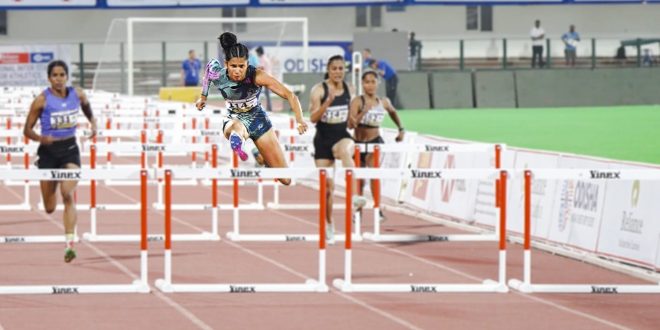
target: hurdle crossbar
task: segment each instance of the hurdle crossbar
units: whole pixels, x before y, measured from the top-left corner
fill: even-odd
[[[325,193],[326,171],[317,169],[322,185],[319,196],[320,209],[319,214],[319,270],[318,279],[309,278],[303,283],[272,283],[210,284],[181,284],[172,282],[172,245],[171,220],[172,216],[171,203],[171,181],[176,171],[165,170],[165,233],[164,278],[156,280],[155,286],[164,292],[209,292],[232,293],[277,292],[328,292],[329,288],[326,284],[325,217]],[[300,172],[300,169],[274,169],[244,170],[232,169],[232,172],[225,172],[221,168],[211,173],[206,172],[205,177],[211,176],[216,179],[231,177],[236,178],[253,178],[257,176],[267,178],[293,177]]]
[[[352,283],[352,244],[350,227],[352,226],[351,211],[352,204],[351,183],[354,178],[370,179],[377,178],[399,178],[405,176],[411,179],[497,179],[499,174],[501,186],[498,192],[502,201],[506,201],[506,186],[507,172],[490,169],[391,169],[361,169],[345,170],[347,191],[346,210],[345,216],[347,237],[345,242],[344,279],[334,279],[333,286],[345,292],[431,292],[435,293],[444,292],[509,292],[506,283],[506,230],[500,231],[499,242],[498,281],[487,279],[480,283],[433,284],[425,283],[387,284],[377,283]],[[500,203],[500,228],[506,228],[506,203]]]
[[[524,233],[523,276],[523,280],[515,279],[509,280],[509,286],[514,289],[526,293],[576,293],[599,294],[638,293],[660,293],[660,283],[656,284],[554,284],[550,283],[542,284],[533,283],[531,277],[532,273],[531,242],[532,179],[558,180],[565,179],[588,180],[660,180],[660,171],[648,169],[596,170],[566,169],[541,169],[537,170],[524,170]]]

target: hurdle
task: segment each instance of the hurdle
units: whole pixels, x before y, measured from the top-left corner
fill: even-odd
[[[238,179],[234,179],[233,194],[233,204],[232,231],[226,232],[226,237],[233,241],[258,241],[279,242],[316,241],[320,238],[315,234],[242,234],[240,230],[240,210],[242,210],[241,206],[239,203],[239,190]],[[303,173],[315,174],[315,168],[303,168],[305,169],[299,168]],[[335,241],[343,241],[346,236],[339,235],[335,237]],[[334,172],[333,168],[324,169],[326,170],[326,179],[329,172],[335,173]],[[237,166],[237,157],[234,152],[234,165]],[[357,233],[355,240],[357,241],[361,241],[361,237]],[[298,175],[297,178],[309,178],[309,176]],[[238,170],[236,167],[232,170]]]
[[[175,210],[207,210],[211,208],[211,204],[172,204],[172,208]],[[259,190],[259,200],[257,203],[239,204],[239,209],[244,210],[263,210],[263,204],[260,203],[263,198],[262,195],[262,190]],[[158,199],[153,205],[154,208],[158,210],[164,210],[163,195],[164,188],[161,179],[158,182]],[[191,150],[195,152],[208,152],[208,147],[204,144],[193,143],[184,145],[180,150]],[[212,147],[212,164],[211,168],[216,169],[218,168],[218,147],[215,143]],[[197,180],[193,179],[186,180],[179,180],[171,182],[174,186],[177,181],[181,185],[190,185],[189,182],[193,182],[197,185]],[[218,204],[217,207],[221,210],[230,210],[234,208],[234,204]],[[158,157],[158,169],[163,170],[163,160],[162,152],[159,152]],[[233,154],[233,168],[238,169],[238,159],[234,152]],[[233,180],[234,192],[238,192],[238,180]],[[215,187],[222,184],[215,179],[215,184],[212,179],[211,185]],[[162,145],[164,149],[171,148],[172,145]]]
[[[365,232],[363,238],[378,242],[406,242],[429,241],[497,241],[502,228],[500,227],[501,221],[496,221],[494,233],[478,234],[431,235],[399,234],[382,234],[380,229],[381,225],[379,217],[380,207],[380,182],[379,178],[375,178],[378,191],[375,195],[373,214],[373,232]],[[495,162],[495,169],[499,169],[501,164],[501,153],[505,146],[498,144],[493,145],[489,144],[412,144],[408,145],[404,144],[379,144],[368,146],[366,152],[373,152],[374,156],[374,168],[379,168],[380,158],[381,152],[432,152],[455,153],[483,153],[494,152]],[[501,186],[496,179],[495,186],[495,200],[493,204],[493,209],[496,209],[501,202],[499,191]]]
[[[290,117],[289,124],[289,129],[283,129],[277,131],[279,137],[288,138],[288,142],[285,143],[281,143],[284,152],[289,154],[289,158],[290,166],[295,166],[294,163],[296,158],[295,153],[307,153],[311,154],[314,147],[313,144],[305,143],[295,143],[295,137],[299,136],[298,130],[294,129],[294,119]],[[279,184],[273,185],[273,201],[266,203],[266,208],[277,210],[314,210],[318,207],[316,204],[294,203],[284,203],[280,202]],[[335,205],[334,209],[341,209],[342,205]]]
[[[25,138],[25,144],[21,145],[0,145],[0,153],[5,153],[9,156],[15,154],[23,154],[23,163],[24,169],[28,169],[29,167],[30,158],[29,154],[35,152],[37,148],[37,146],[33,144],[27,144],[27,138]],[[23,202],[19,204],[4,205],[0,205],[0,211],[19,210],[31,210],[30,199],[30,182],[26,180],[23,184],[24,187],[23,192]],[[10,180],[5,180],[5,185],[9,186]],[[11,164],[9,164],[8,169],[12,169]]]
[[[0,177],[10,177],[15,179],[40,181],[45,180],[97,180],[111,177],[136,178],[141,182],[140,197],[141,204],[140,215],[140,278],[129,284],[87,284],[83,285],[69,284],[43,285],[10,285],[0,286],[0,294],[75,294],[98,293],[150,293],[150,288],[148,284],[147,215],[147,180],[148,176],[146,170],[59,170],[42,170],[30,169],[28,170],[12,170],[0,172]]]
[[[96,183],[92,180],[90,193],[91,201],[90,207],[91,219],[90,232],[83,233],[83,238],[88,241],[101,242],[131,242],[140,240],[140,237],[136,235],[116,234],[99,234],[97,231],[97,210],[128,210],[133,209],[133,204],[116,204],[96,205]],[[102,151],[104,146],[114,151],[120,151],[118,150],[133,152],[142,151],[142,170],[146,164],[146,154],[157,152],[159,168],[163,163],[162,153],[168,150],[180,150],[205,151],[208,146],[200,144],[173,144],[169,145],[161,144],[138,144],[116,143],[111,145],[99,146]],[[218,232],[218,219],[217,188],[213,190],[212,204],[197,209],[204,210],[210,210],[212,215],[211,226],[211,232],[204,232],[197,234],[180,234],[174,235],[174,240],[179,241],[216,241],[220,239]],[[90,164],[92,168],[96,168],[96,150],[95,146],[91,146],[91,153]],[[147,239],[151,241],[160,241],[164,240],[164,234],[150,234]],[[160,181],[158,184],[158,190],[159,198],[162,194]],[[217,154],[217,146],[213,144],[212,149],[215,154]],[[181,208],[189,210],[190,208]]]
[[[155,281],[155,286],[163,292],[210,292],[233,293],[278,292],[328,292],[329,288],[326,284],[326,272],[325,211],[326,171],[322,169],[268,168],[253,170],[222,169],[185,169],[165,170],[164,174],[166,191],[165,196],[165,233],[164,278]],[[172,211],[171,207],[172,177],[178,176],[183,177],[222,179],[232,178],[237,179],[254,179],[258,178],[273,179],[284,177],[298,177],[318,172],[319,179],[322,184],[319,195],[319,252],[318,256],[319,262],[318,275],[317,279],[308,278],[304,283],[252,283],[230,284],[181,284],[172,282],[172,232],[171,227]],[[235,207],[234,212],[239,211]]]
[[[533,283],[531,277],[532,260],[531,255],[531,243],[532,183],[533,179],[559,180],[563,179],[588,180],[660,180],[660,171],[644,169],[627,169],[602,171],[606,174],[619,173],[615,176],[598,177],[593,175],[594,170],[570,169],[539,169],[537,170],[524,170],[524,233],[523,276],[523,280],[515,279],[509,280],[509,287],[524,293],[576,293],[599,294],[640,293],[660,293],[660,283],[656,284],[541,284]]]
[[[355,178],[367,179],[382,178],[400,178],[405,176],[410,179],[467,179],[500,180],[501,186],[498,192],[502,202],[500,206],[500,228],[506,228],[506,188],[507,172],[493,169],[425,169],[345,169],[347,192],[345,220],[347,229],[346,233],[344,265],[344,279],[334,279],[333,284],[337,289],[346,292],[416,292],[435,293],[444,292],[495,292],[504,293],[509,291],[506,282],[506,230],[501,230],[499,234],[499,242],[498,281],[487,279],[480,284],[466,284],[458,283],[454,284],[412,283],[405,284],[359,283],[352,283],[352,244],[350,227],[352,226],[352,199],[350,182]]]

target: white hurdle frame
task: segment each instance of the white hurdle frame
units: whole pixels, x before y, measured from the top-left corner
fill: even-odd
[[[501,186],[498,192],[502,202],[500,206],[500,228],[506,228],[506,188],[507,172],[493,169],[379,169],[346,169],[347,198],[346,203],[346,216],[347,238],[345,243],[344,278],[332,281],[334,286],[344,292],[431,292],[435,293],[444,292],[491,292],[504,293],[509,291],[506,282],[506,230],[501,230],[499,236],[498,281],[487,279],[480,284],[441,284],[427,283],[387,284],[361,283],[357,284],[352,282],[352,242],[350,232],[350,228],[352,224],[351,215],[352,199],[350,182],[355,178],[369,179],[378,178],[399,178],[406,176],[411,179],[487,179],[500,180]],[[431,176],[415,178],[413,172],[421,173],[427,173]]]
[[[509,280],[509,287],[524,293],[576,293],[599,294],[640,293],[660,293],[660,283],[656,284],[537,284],[532,282],[531,275],[531,215],[532,179],[558,180],[565,179],[590,180],[660,180],[660,171],[647,169],[629,169],[615,170],[620,173],[616,179],[602,178],[592,178],[590,170],[582,169],[538,169],[538,170],[524,170],[524,249],[523,280],[515,279]],[[614,171],[610,168],[607,172]]]
[[[91,203],[90,207],[91,219],[90,232],[83,233],[83,238],[88,241],[101,242],[126,242],[139,241],[140,237],[136,235],[122,234],[99,234],[97,230],[97,209],[116,210],[128,210],[133,209],[133,204],[107,204],[100,207],[96,204],[96,186],[95,181],[92,181],[91,194]],[[163,152],[170,150],[188,150],[204,152],[208,146],[201,144],[161,144],[116,143],[114,144],[99,145],[100,149],[107,148],[107,151],[115,151],[120,150],[132,152],[142,152],[141,168],[144,168],[146,164],[146,154],[153,153],[158,153],[158,166],[162,168],[163,160]],[[214,197],[211,204],[200,209],[202,210],[211,210],[211,232],[202,232],[198,234],[178,234],[174,236],[174,240],[181,241],[216,241],[221,239],[218,233],[218,215],[217,196]],[[90,164],[93,169],[96,165],[96,146],[92,145],[90,148]],[[150,241],[164,241],[165,234],[150,234],[147,239]],[[162,184],[158,181],[158,192],[159,198],[162,194]],[[212,153],[217,154],[217,145],[211,145]]]
[[[233,195],[233,202],[232,231],[226,232],[226,237],[233,241],[256,241],[279,242],[315,241],[319,241],[319,236],[315,234],[242,234],[240,231],[240,210],[243,209],[239,203],[239,180],[234,178]],[[311,173],[317,170],[317,168],[299,168],[298,170],[304,173]],[[344,241],[346,236],[339,235],[335,236],[335,241]],[[334,174],[334,171],[331,167],[325,170],[327,174],[331,173]],[[358,232],[356,235],[355,241],[361,241],[362,239]],[[237,166],[237,157],[235,152],[234,155],[234,165]],[[297,178],[307,178],[303,175],[298,175]],[[291,178],[293,183],[295,176]]]
[[[45,180],[100,180],[104,178],[118,177],[134,179],[141,181],[140,236],[140,278],[129,284],[95,284],[77,285],[73,284],[41,285],[22,285],[14,286],[10,285],[0,286],[0,294],[73,294],[96,293],[149,293],[151,289],[148,284],[147,213],[147,184],[148,174],[146,170],[47,170],[30,169],[17,171],[12,170],[6,171],[0,171],[0,177],[9,177],[15,179],[40,181]]]
[[[274,179],[284,177],[291,178],[305,176],[311,171],[317,172],[322,183],[326,183],[326,171],[322,169],[268,168],[253,170],[222,169],[172,170],[165,170],[164,174],[165,180],[165,233],[164,278],[156,280],[155,286],[164,292],[209,292],[232,293],[275,292],[328,292],[330,288],[326,285],[325,216],[325,184],[321,185],[319,196],[320,209],[319,214],[319,270],[318,279],[307,279],[305,283],[261,283],[255,284],[251,283],[231,284],[180,284],[172,282],[172,242],[171,223],[172,213],[171,204],[172,176],[191,177],[199,179],[205,178],[220,179],[254,178]]]
[[[244,210],[263,210],[264,208],[262,201],[263,199],[263,191],[260,185],[258,187],[258,201],[254,203],[239,204],[239,209]],[[172,204],[172,209],[177,210],[206,210],[210,208],[210,204]],[[158,201],[152,206],[158,210],[164,210],[163,195],[164,188],[160,179],[157,185],[159,185],[158,192]],[[221,210],[232,210],[235,206],[232,204],[218,204],[217,207]],[[236,154],[233,153],[232,165],[234,169],[238,169],[238,159]],[[218,168],[217,162],[218,156],[218,150],[215,150],[216,152],[214,160],[212,160],[212,168]],[[234,188],[234,193],[237,193],[237,186],[241,184],[235,179],[231,184]],[[158,169],[162,171],[163,167],[162,157],[159,155]],[[216,185],[224,186],[230,184],[226,181],[216,182]],[[190,180],[178,180],[182,183],[178,185],[187,185],[185,182]],[[200,146],[203,144],[193,144],[190,146]],[[195,182],[198,180],[191,180]],[[172,183],[176,186],[175,182]]]
[[[504,149],[504,145],[498,144],[466,144],[444,143],[442,144],[377,144],[369,146],[372,150],[364,150],[364,152],[373,152],[374,156],[374,168],[379,168],[381,152],[433,152],[456,153],[485,152],[493,151],[495,158],[495,169],[501,169],[501,153]],[[431,235],[403,234],[382,234],[380,230],[381,224],[379,219],[380,205],[380,191],[376,194],[377,198],[374,202],[373,215],[373,232],[365,232],[363,235],[364,239],[379,242],[407,242],[430,241],[497,241],[501,230],[500,221],[496,221],[494,230],[494,233],[476,234]],[[500,185],[499,181],[495,182],[495,199],[493,207],[496,209],[501,202],[499,193]],[[376,178],[377,182],[377,187],[380,188],[380,179]]]
[[[36,152],[38,146],[34,144],[28,144],[27,138],[24,139],[25,144],[19,145],[13,145],[9,144],[5,145],[0,145],[0,153],[6,154],[9,160],[11,155],[15,155],[22,154],[24,159],[23,164],[24,169],[29,169],[30,153]],[[31,210],[30,199],[30,185],[32,184],[28,181],[24,181],[23,186],[23,202],[19,204],[0,205],[0,211],[21,210]],[[9,180],[4,180],[6,186],[15,185]],[[11,170],[11,162],[7,167]]]

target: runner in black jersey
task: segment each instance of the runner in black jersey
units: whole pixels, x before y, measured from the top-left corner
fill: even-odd
[[[316,134],[314,138],[314,155],[316,167],[330,167],[335,164],[335,160],[339,160],[343,167],[354,167],[353,157],[354,143],[347,129],[349,118],[349,105],[351,98],[351,90],[344,81],[345,73],[345,64],[343,56],[336,55],[329,58],[325,79],[320,83],[314,86],[311,91],[310,104],[310,120],[316,124]],[[326,220],[328,224],[327,229],[327,239],[332,242],[334,238],[334,232],[332,222],[332,197],[334,186],[332,180],[328,178],[328,192]],[[356,195],[353,199],[354,206],[357,210],[365,205],[366,199]]]

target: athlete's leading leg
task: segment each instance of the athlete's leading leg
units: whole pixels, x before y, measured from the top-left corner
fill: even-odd
[[[223,128],[223,132],[225,136],[230,142],[231,149],[235,151],[242,161],[247,160],[248,156],[242,149],[243,142],[250,136],[244,124],[237,119],[232,119],[225,123]]]
[[[58,183],[58,181],[41,181],[40,184],[42,198],[45,210],[49,214],[54,212],[56,208],[57,202],[56,192]]]
[[[283,153],[278,140],[272,128],[271,128],[254,142],[260,153],[264,159],[266,166],[273,168],[284,168],[288,167]],[[279,178],[278,180],[284,185],[288,185],[292,182],[290,178]]]
[[[374,160],[374,154],[372,153],[368,153],[365,158],[365,162],[367,167],[371,168],[375,167],[373,162]],[[370,180],[370,188],[372,196],[374,202],[375,204],[376,196],[376,185],[377,181],[375,179],[371,179],[373,180]],[[385,221],[385,217],[381,209],[379,212],[380,221]]]
[[[334,242],[334,227],[332,219],[333,203],[334,183],[332,178],[329,175],[326,180],[326,212],[325,216],[326,220],[326,239],[331,242]],[[334,166],[334,160],[330,159],[315,159],[315,163],[316,167],[320,167],[327,168]]]
[[[333,145],[332,150],[334,158],[340,160],[344,168],[352,168],[356,166],[353,160],[354,144],[353,140],[349,138],[343,138]],[[366,204],[366,199],[362,196],[358,195],[357,184],[356,185],[357,180],[352,180],[352,189],[354,193],[353,200],[353,204],[357,212]]]

